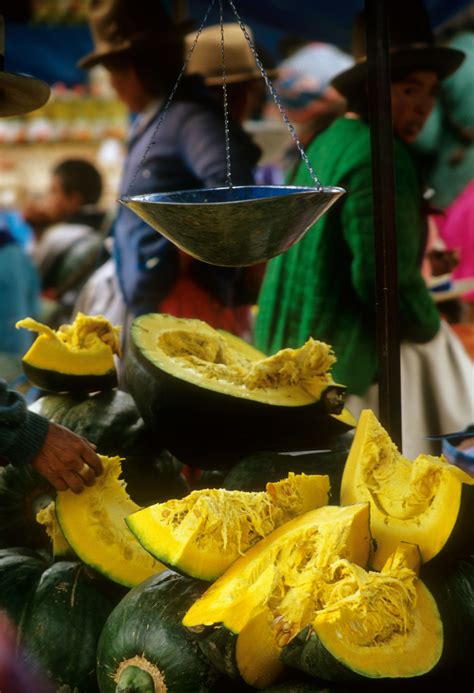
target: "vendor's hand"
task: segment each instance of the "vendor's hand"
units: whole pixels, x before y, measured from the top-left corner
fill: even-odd
[[[42,448],[32,462],[32,466],[59,491],[70,489],[75,493],[79,493],[84,490],[85,486],[91,486],[95,483],[96,477],[102,473],[102,466],[101,461],[95,451],[94,445],[61,425],[49,422],[48,432]]]

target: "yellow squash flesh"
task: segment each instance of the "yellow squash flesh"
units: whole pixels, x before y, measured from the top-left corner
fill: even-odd
[[[296,475],[291,472],[288,478],[276,483],[268,483],[265,492],[245,492],[220,489],[208,489],[193,492],[184,498],[156,504],[127,517],[126,522],[139,541],[152,555],[180,571],[203,580],[213,580],[220,576],[236,559],[258,541],[288,520],[327,503],[329,491],[329,479],[327,475]]]
[[[38,333],[38,336],[22,360],[32,367],[43,370],[49,370],[70,375],[99,375],[115,370],[114,354],[120,355],[119,337],[120,328],[114,327],[102,316],[87,316],[79,312],[74,323],[70,325],[63,325],[56,331],[30,318],[26,318],[15,323],[17,328],[24,328]]]
[[[331,566],[332,575],[322,594],[322,606],[312,623],[312,630],[324,648],[342,664],[352,671],[369,678],[404,678],[422,675],[432,669],[442,656],[443,636],[442,622],[435,602],[431,594],[418,578],[416,571],[419,566],[418,548],[407,544],[405,549],[390,557],[380,573],[365,570],[346,561],[339,561]]]
[[[250,685],[260,688],[268,687],[283,670],[279,655],[283,646],[313,620],[317,605],[319,585],[329,567],[335,560],[344,559],[358,565],[366,565],[370,549],[369,504],[359,504],[350,507],[327,506],[309,512],[286,523],[253,547],[224,573],[187,612],[183,620],[183,626],[193,629],[205,626],[218,626],[238,635],[235,648],[236,663],[241,676]]]
[[[57,493],[56,512],[60,526],[69,544],[82,561],[115,582],[131,587],[139,584],[149,577],[164,570],[164,566],[153,558],[140,544],[129,530],[125,522],[126,516],[141,509],[128,497],[125,484],[119,477],[121,473],[120,457],[101,457],[104,470],[92,487],[87,487],[78,495],[69,490]]]
[[[45,527],[46,532],[51,541],[52,549],[52,553],[55,558],[72,556],[74,553],[71,547],[65,537],[58,522],[55,507],[55,501],[51,501],[48,505],[37,512],[36,517],[36,521]]]
[[[401,541],[419,545],[423,563],[434,557],[445,545],[455,525],[460,508],[462,484],[474,484],[474,479],[459,468],[447,462],[444,457],[420,455],[412,462],[402,456],[371,410],[364,410],[360,416],[355,435],[344,470],[341,486],[341,504],[346,505],[359,502],[370,502],[371,531],[376,543],[376,550],[371,558],[372,566],[379,571]]]

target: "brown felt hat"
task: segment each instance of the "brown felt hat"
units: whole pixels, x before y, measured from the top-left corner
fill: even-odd
[[[262,78],[262,74],[256,63],[254,56],[240,25],[236,23],[224,23],[224,54],[226,83],[233,83],[243,82]],[[221,50],[221,24],[205,27],[199,36],[195,47],[187,66],[187,74],[201,74],[208,86],[221,85],[223,80]],[[185,55],[188,54],[196,36],[196,32],[191,32],[185,36]],[[277,74],[276,69],[265,69],[270,79]],[[254,43],[253,36],[251,29],[247,25],[245,29]]]
[[[0,116],[3,117],[20,115],[38,109],[46,103],[50,95],[50,87],[46,82],[21,74],[5,72],[3,68],[4,64],[5,41],[4,19],[0,14]]]
[[[464,52],[442,45],[436,45],[429,18],[423,3],[419,0],[386,0],[389,21],[390,41],[390,59],[392,71],[409,70],[425,70],[435,72],[441,80],[448,77],[461,65],[465,56]],[[345,97],[349,99],[359,94],[367,77],[366,13],[362,11],[354,21],[352,35],[352,51],[355,63],[352,67],[337,75],[331,81],[332,86]]]
[[[151,52],[163,42],[171,42],[180,30],[161,6],[157,0],[89,0],[88,19],[94,45],[94,50],[85,56],[77,63],[79,67],[89,69],[110,59],[128,54],[134,50],[146,48]]]

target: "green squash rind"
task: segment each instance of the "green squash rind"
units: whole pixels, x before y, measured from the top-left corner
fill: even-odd
[[[44,416],[53,422],[62,425],[95,444],[100,454],[111,456],[118,455],[125,458],[122,464],[122,476],[127,484],[127,490],[132,499],[141,506],[145,506],[173,498],[181,498],[189,493],[189,487],[182,473],[183,465],[167,451],[162,449],[152,440],[132,398],[128,393],[117,389],[87,395],[47,394],[28,407],[31,411]]]
[[[223,626],[207,629],[206,637],[198,636],[198,643],[201,650],[212,665],[220,672],[234,681],[243,682],[243,679],[239,671],[236,660],[236,643],[238,636]]]
[[[52,565],[42,576],[31,598],[20,627],[22,643],[29,659],[40,664],[43,672],[58,685],[69,685],[72,689],[87,690],[95,684],[95,657],[99,636],[107,617],[114,606],[94,585],[97,581],[87,567],[80,563],[62,561]]]
[[[62,561],[50,564],[40,554],[22,548],[0,550],[0,609],[5,610],[17,627],[22,658],[40,669],[57,687],[68,686],[81,692],[95,691],[95,662],[98,639],[104,623],[114,604],[108,595],[101,579],[81,563]]]
[[[6,613],[15,625],[19,626],[30,599],[44,571],[51,562],[36,551],[24,547],[18,548],[10,548],[0,549],[0,610]]]
[[[97,675],[101,693],[115,693],[116,687],[115,677],[121,662],[139,656],[145,658],[158,668],[164,678],[168,691],[175,693],[207,693],[219,675],[210,665],[182,626],[181,621],[186,611],[205,589],[203,584],[169,571],[157,575],[153,576],[130,591],[115,608],[108,618],[100,637],[97,654]]]
[[[36,515],[39,510],[49,504],[54,498],[56,493],[53,487],[30,465],[15,466],[8,465],[0,469],[0,548],[24,546],[31,548],[49,548],[50,541],[43,527],[36,522]]]
[[[65,392],[76,393],[83,393],[107,390],[116,387],[118,382],[116,369],[112,369],[102,374],[79,375],[63,373],[57,371],[39,368],[30,364],[23,359],[22,365],[25,375],[32,384],[44,390],[59,393]]]
[[[268,482],[276,482],[288,476],[289,472],[311,474],[326,474],[330,477],[331,499],[331,504],[338,504],[340,484],[345,463],[350,446],[350,440],[341,438],[334,450],[295,455],[282,454],[271,452],[259,452],[242,459],[228,472],[222,484],[223,488],[230,490],[249,491],[264,491]]]
[[[146,434],[145,425],[129,393],[116,389],[86,395],[56,394],[47,394],[29,406],[30,410],[47,418],[52,422],[63,425],[96,445],[101,453],[105,455],[115,455],[144,446],[143,439]]]
[[[353,683],[367,681],[366,678],[352,671],[336,659],[322,644],[310,626],[307,626],[284,647],[280,656],[281,661],[288,666],[320,679],[344,683]]]
[[[449,561],[434,559],[421,567],[421,577],[436,601],[443,623],[445,633],[443,653],[438,664],[428,676],[451,684],[455,680],[459,691],[464,684],[466,690],[472,689],[472,644],[474,640],[474,553],[463,558]],[[439,559],[444,559],[441,552]]]

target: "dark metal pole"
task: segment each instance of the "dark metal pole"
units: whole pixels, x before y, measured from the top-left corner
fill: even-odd
[[[397,266],[397,240],[395,216],[394,173],[390,81],[389,23],[384,1],[378,0],[365,0],[367,20],[367,47],[368,69],[369,113],[371,136],[376,270],[376,310],[379,398],[379,419],[399,448],[402,444],[401,413],[399,312]]]

